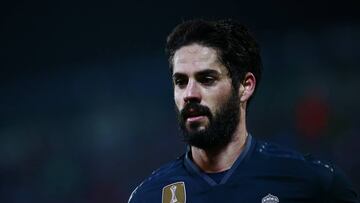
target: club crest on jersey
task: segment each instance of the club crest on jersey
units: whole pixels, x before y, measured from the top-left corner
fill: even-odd
[[[162,193],[162,203],[186,203],[186,193],[185,186],[184,182],[177,182],[168,185],[163,188]]]
[[[262,198],[262,203],[279,203],[279,198],[273,195],[269,194],[267,195],[266,196]]]

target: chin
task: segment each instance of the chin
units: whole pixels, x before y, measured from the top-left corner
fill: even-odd
[[[191,122],[193,123],[188,123],[187,125],[187,129],[189,133],[200,133],[207,130],[208,126],[208,124],[204,122]]]
[[[200,134],[206,132],[206,128],[204,127],[198,127],[200,128],[192,129],[194,128],[188,129],[187,130],[190,135],[191,134]]]

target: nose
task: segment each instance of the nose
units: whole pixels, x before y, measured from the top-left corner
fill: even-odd
[[[191,102],[195,102],[200,103],[202,98],[201,97],[201,93],[197,83],[195,82],[197,81],[190,80],[189,81],[184,94],[184,102],[186,103]]]

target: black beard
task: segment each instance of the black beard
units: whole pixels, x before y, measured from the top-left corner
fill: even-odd
[[[209,151],[217,150],[221,149],[231,142],[233,138],[234,133],[238,125],[240,117],[240,103],[239,98],[237,92],[233,89],[231,94],[229,98],[220,108],[217,112],[213,115],[208,107],[203,106],[196,102],[190,102],[185,105],[181,112],[176,108],[178,117],[179,126],[185,142],[190,145]],[[186,120],[189,114],[189,109],[195,110],[198,114],[206,116],[209,120],[209,126],[204,130],[193,132],[189,132],[186,127]]]

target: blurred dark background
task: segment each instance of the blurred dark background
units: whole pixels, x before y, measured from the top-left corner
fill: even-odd
[[[17,1],[0,3],[0,178],[0,202],[13,203],[126,202],[132,190],[156,168],[182,154],[185,147],[178,134],[172,95],[172,88],[164,47],[166,37],[175,25],[185,20],[197,17],[209,19],[233,18],[249,26],[261,45],[264,64],[263,80],[248,114],[249,130],[254,136],[294,148],[304,153],[311,153],[326,160],[330,160],[345,171],[356,188],[360,190],[359,119],[360,27],[360,15],[355,1],[201,1],[98,1],[84,1]]]

